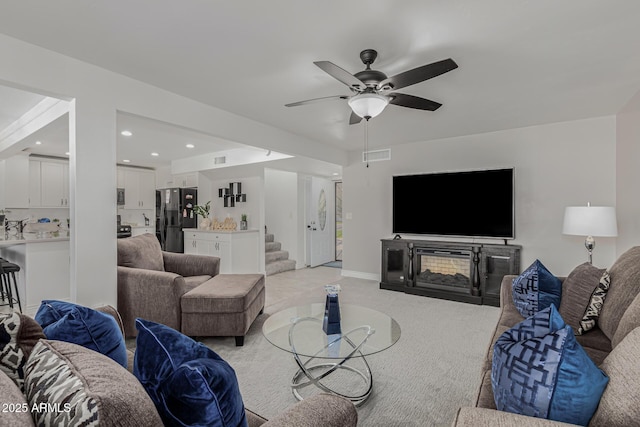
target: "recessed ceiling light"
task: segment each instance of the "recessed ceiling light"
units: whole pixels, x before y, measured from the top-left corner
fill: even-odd
[[[195,147],[193,144],[186,144],[186,148],[187,148],[191,149]]]
[[[159,156],[159,153],[155,152],[152,152],[151,155],[154,156]]]
[[[123,163],[130,163],[130,160],[128,159],[123,159]]]
[[[40,141],[36,141],[35,143],[36,145],[40,145],[43,143]]]
[[[66,152],[65,155],[70,156],[70,152]]]
[[[331,175],[336,176],[340,175],[338,174],[340,173],[335,172]]]
[[[121,132],[121,135],[126,136],[132,136],[132,132],[127,130],[125,130]]]

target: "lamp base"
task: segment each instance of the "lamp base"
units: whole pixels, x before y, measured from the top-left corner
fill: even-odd
[[[591,265],[592,263],[592,256],[593,250],[595,247],[595,240],[592,236],[588,236],[585,240],[585,246],[588,252],[588,261]]]

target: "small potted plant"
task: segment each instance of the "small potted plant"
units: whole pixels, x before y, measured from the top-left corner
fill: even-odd
[[[209,201],[204,205],[194,205],[193,211],[199,216],[203,218],[199,224],[199,228],[203,229],[207,229],[211,226],[211,221],[209,217],[210,213],[210,205],[211,201]]]
[[[241,214],[240,229],[241,230],[247,230],[247,214]]]

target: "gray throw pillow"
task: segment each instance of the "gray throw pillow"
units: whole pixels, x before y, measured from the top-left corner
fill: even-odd
[[[35,320],[25,315],[13,311],[12,313],[0,314],[0,376],[3,372],[9,378],[19,387],[21,391],[24,391],[24,368],[33,348],[40,339],[46,338],[42,328]]]
[[[610,276],[608,271],[605,271],[602,276],[596,288],[593,292],[583,316],[579,323],[579,327],[575,334],[582,335],[595,327],[599,317],[608,291],[610,286]]]
[[[566,324],[570,325],[576,333],[580,326],[580,322],[584,315],[592,295],[598,284],[605,270],[606,269],[600,269],[587,262],[586,262],[575,267],[563,282],[562,294],[562,298],[560,306],[558,310]]]
[[[25,394],[30,408],[44,408],[31,412],[36,425],[61,426],[98,425],[102,427],[140,427],[154,427],[161,426],[162,422],[152,402],[142,386],[133,375],[108,357],[78,345],[70,343],[43,339],[36,344],[27,362],[25,369]]]

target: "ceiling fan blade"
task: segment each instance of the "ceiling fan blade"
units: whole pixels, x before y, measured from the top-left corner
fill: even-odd
[[[332,96],[316,98],[297,102],[286,104],[284,105],[287,107],[291,107],[309,104],[323,101],[333,99],[347,99],[350,97],[348,96],[342,95],[338,95],[336,96]]]
[[[351,114],[349,121],[350,126],[351,125],[360,123],[362,119],[363,118],[359,116],[352,111]]]
[[[388,78],[380,82],[377,87],[380,90],[386,87],[396,90],[405,87],[433,78],[457,68],[458,66],[451,58],[419,67],[407,71]]]
[[[388,102],[391,104],[409,108],[424,110],[433,111],[437,110],[442,104],[434,101],[423,98],[405,94],[399,93],[392,93],[388,95],[392,99]]]
[[[360,80],[345,70],[332,63],[328,61],[315,61],[314,64],[333,77],[351,88],[355,90],[360,91],[366,89],[366,85]]]

